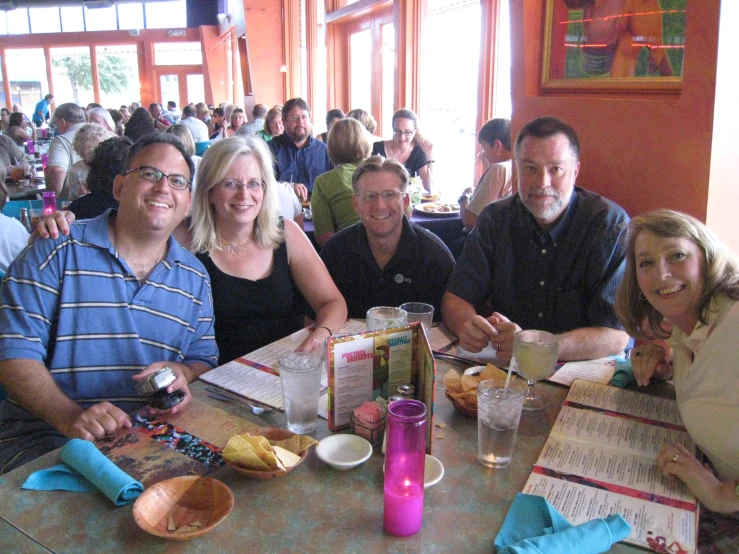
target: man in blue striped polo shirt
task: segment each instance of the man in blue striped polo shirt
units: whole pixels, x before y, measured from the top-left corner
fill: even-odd
[[[120,203],[119,211],[109,211],[99,217],[72,225],[68,236],[37,241],[13,262],[0,289],[0,381],[10,396],[0,406],[0,474],[62,445],[69,437],[93,440],[132,424],[128,413],[146,404],[136,393],[134,383],[168,365],[178,378],[167,388],[171,392],[181,388],[188,396],[170,411],[182,411],[191,399],[187,384],[217,364],[218,350],[215,341],[210,283],[203,265],[170,236],[188,212],[191,202],[192,160],[173,135],[157,134],[145,137],[130,148],[126,171],[114,180],[114,195]]]

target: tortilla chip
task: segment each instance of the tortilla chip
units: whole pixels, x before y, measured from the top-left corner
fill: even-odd
[[[445,387],[450,393],[461,392],[462,390],[461,379],[459,374],[455,369],[451,369],[446,372],[443,378],[443,383]]]
[[[273,446],[275,455],[279,461],[283,464],[284,468],[289,468],[296,465],[300,462],[300,456],[286,449],[279,446]]]
[[[296,434],[291,437],[287,439],[279,440],[273,440],[269,441],[273,447],[278,446],[295,454],[300,454],[300,447],[301,443],[300,436]]]
[[[300,446],[299,451],[295,454],[300,454],[312,446],[319,443],[312,438],[304,435],[300,435]]]
[[[464,375],[461,377],[461,381],[462,391],[467,392],[473,390],[475,391],[479,385],[480,381],[481,381],[479,377],[470,375]]]

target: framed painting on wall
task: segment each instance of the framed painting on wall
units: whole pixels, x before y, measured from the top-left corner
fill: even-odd
[[[542,64],[542,89],[568,91],[646,91],[679,92],[682,82],[685,36],[686,0],[545,0],[544,37]]]

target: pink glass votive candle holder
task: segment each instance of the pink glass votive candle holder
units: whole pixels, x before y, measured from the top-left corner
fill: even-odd
[[[50,191],[48,192],[43,192],[42,196],[43,200],[43,215],[45,216],[53,214],[57,208],[55,192]]]
[[[421,529],[423,517],[424,487],[424,479],[427,427],[426,418],[426,407],[424,403],[416,400],[396,400],[389,405],[386,420],[386,450],[384,492],[384,529],[388,534],[401,537],[413,535]]]

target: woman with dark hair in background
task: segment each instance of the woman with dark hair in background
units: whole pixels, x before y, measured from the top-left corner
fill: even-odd
[[[393,115],[392,122],[393,138],[389,140],[374,142],[372,155],[379,155],[388,159],[396,160],[404,165],[412,177],[418,175],[421,179],[425,190],[431,193],[432,183],[432,177],[431,166],[434,161],[432,154],[433,144],[429,141],[421,137],[417,127],[417,118],[413,111],[406,109],[401,109]]]
[[[29,126],[23,113],[20,112],[10,113],[9,120],[9,124],[4,134],[12,139],[17,145],[22,146],[29,140],[35,140],[35,129]]]
[[[136,142],[139,138],[156,132],[153,118],[147,109],[143,108],[138,108],[132,113],[131,117],[125,126],[124,135],[129,138],[132,142]]]
[[[326,116],[326,124],[327,128],[326,132],[320,133],[316,138],[320,141],[327,143],[328,137],[328,133],[336,122],[344,118],[345,116],[344,112],[340,109],[330,109]]]
[[[96,217],[110,208],[118,209],[118,202],[113,195],[113,182],[116,176],[123,173],[129,149],[133,143],[129,138],[124,137],[111,138],[100,143],[96,149],[92,160],[89,165],[87,184],[90,193],[77,199],[71,203],[68,209],[75,215],[76,219],[88,219]]]
[[[218,107],[219,108],[214,108],[210,121],[208,125],[209,129],[209,138],[212,140],[216,138],[220,133],[223,128],[224,124],[224,112],[222,108]]]

